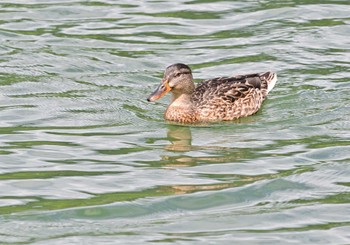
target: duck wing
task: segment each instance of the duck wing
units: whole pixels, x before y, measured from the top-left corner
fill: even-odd
[[[269,80],[274,79],[274,73],[270,72],[266,72],[264,73],[259,73],[243,75],[239,75],[230,77],[221,77],[201,82],[196,88],[192,96],[192,99],[199,113],[204,120],[233,120],[233,119],[254,114],[259,109],[269,90]]]

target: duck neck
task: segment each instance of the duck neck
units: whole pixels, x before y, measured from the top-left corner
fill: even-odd
[[[183,93],[184,94],[179,94],[173,93],[172,96],[171,104],[172,106],[187,107],[191,107],[192,105],[192,103],[191,94]]]

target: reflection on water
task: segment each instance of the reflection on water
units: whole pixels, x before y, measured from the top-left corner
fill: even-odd
[[[182,152],[183,154],[179,155],[174,155],[170,154],[168,155],[162,156],[161,162],[164,163],[170,163],[162,166],[170,167],[193,166],[200,164],[225,163],[236,162],[252,154],[252,149],[248,148],[248,149],[243,148],[235,149],[230,147],[216,146],[192,145],[192,135],[190,126],[183,126],[167,125],[168,128],[167,133],[167,138],[170,142],[170,144],[166,145],[164,149],[171,152]],[[193,156],[191,154],[185,154],[187,152],[202,152],[209,152],[214,153],[203,156],[200,154],[196,154]],[[207,124],[206,128],[211,128]]]
[[[0,2],[0,37],[2,41],[0,64],[0,243],[9,244],[143,244],[149,242],[196,243],[281,244],[349,244],[350,221],[349,217],[350,137],[349,82],[349,20],[348,1],[179,1],[95,1],[17,1]],[[162,121],[167,97],[150,105],[145,99],[159,81],[165,67],[176,62],[189,63],[197,80],[249,72],[276,71],[279,77],[278,83],[258,114],[232,122],[203,125],[172,125]]]
[[[186,152],[190,151],[192,146],[192,136],[191,131],[189,126],[180,126],[168,125],[167,137],[171,143],[164,148],[169,151]]]

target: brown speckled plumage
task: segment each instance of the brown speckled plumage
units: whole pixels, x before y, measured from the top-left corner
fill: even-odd
[[[195,88],[190,68],[183,64],[175,64],[168,67],[164,73],[164,77],[158,89],[149,96],[148,100],[153,101],[158,99],[171,90],[173,96],[172,100],[164,115],[166,120],[174,121],[184,123],[233,120],[241,117],[245,117],[257,113],[268,93],[273,87],[277,79],[276,73],[268,72],[227,77],[221,77],[208,80],[201,82]]]

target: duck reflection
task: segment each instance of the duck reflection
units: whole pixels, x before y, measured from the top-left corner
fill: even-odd
[[[238,159],[242,158],[245,153],[244,149],[236,149],[229,147],[214,146],[202,145],[192,145],[192,135],[190,126],[180,125],[168,125],[167,138],[171,144],[167,144],[164,148],[167,152],[172,152],[172,154],[166,154],[161,156],[161,165],[167,167],[180,167],[193,166],[201,164],[222,163],[226,163],[234,161]]]
[[[190,126],[182,125],[173,125],[168,125],[167,138],[170,143],[163,148],[170,154],[163,155],[161,162],[162,167],[172,169],[177,169],[183,167],[189,167],[201,165],[232,163],[232,162],[243,157],[240,151],[228,147],[212,146],[192,146],[192,134]],[[238,184],[237,180],[242,178],[234,174],[198,173],[195,176],[214,180],[215,183],[198,185],[198,184],[189,185],[185,184],[168,186],[166,190],[170,191],[174,194],[185,194],[200,191],[219,190],[237,186]],[[220,184],[216,182],[220,180]],[[250,178],[248,182],[252,181]]]
[[[187,126],[168,125],[167,137],[171,143],[171,144],[165,146],[165,150],[179,152],[186,152],[191,150],[192,142],[192,136],[190,128]]]
[[[236,147],[232,139],[232,146],[227,146],[227,141],[230,137],[234,139],[235,135],[228,136],[226,131],[220,131],[223,137],[214,133],[218,130],[209,130],[214,134],[216,139],[223,139],[226,146],[208,145],[209,138],[205,135],[203,140],[203,134],[199,134],[204,127],[207,132],[206,126],[193,128],[193,126],[167,124],[167,139],[170,143],[164,146],[164,150],[159,161],[147,162],[154,167],[158,167],[171,170],[175,169],[193,167],[208,165],[208,168],[205,167],[205,172],[202,172],[198,169],[191,169],[194,171],[196,178],[206,179],[214,182],[207,184],[184,184],[165,186],[160,187],[160,192],[165,192],[168,194],[182,194],[200,191],[214,190],[218,190],[246,185],[266,178],[270,178],[275,174],[265,174],[252,176],[236,174],[229,170],[235,163],[240,163],[246,159],[254,158],[256,153],[256,148],[246,147]],[[196,134],[196,141],[206,141],[201,145],[192,145],[192,129]],[[222,171],[216,172],[217,168],[228,169],[228,174]],[[218,166],[214,168],[209,167],[214,164]]]

